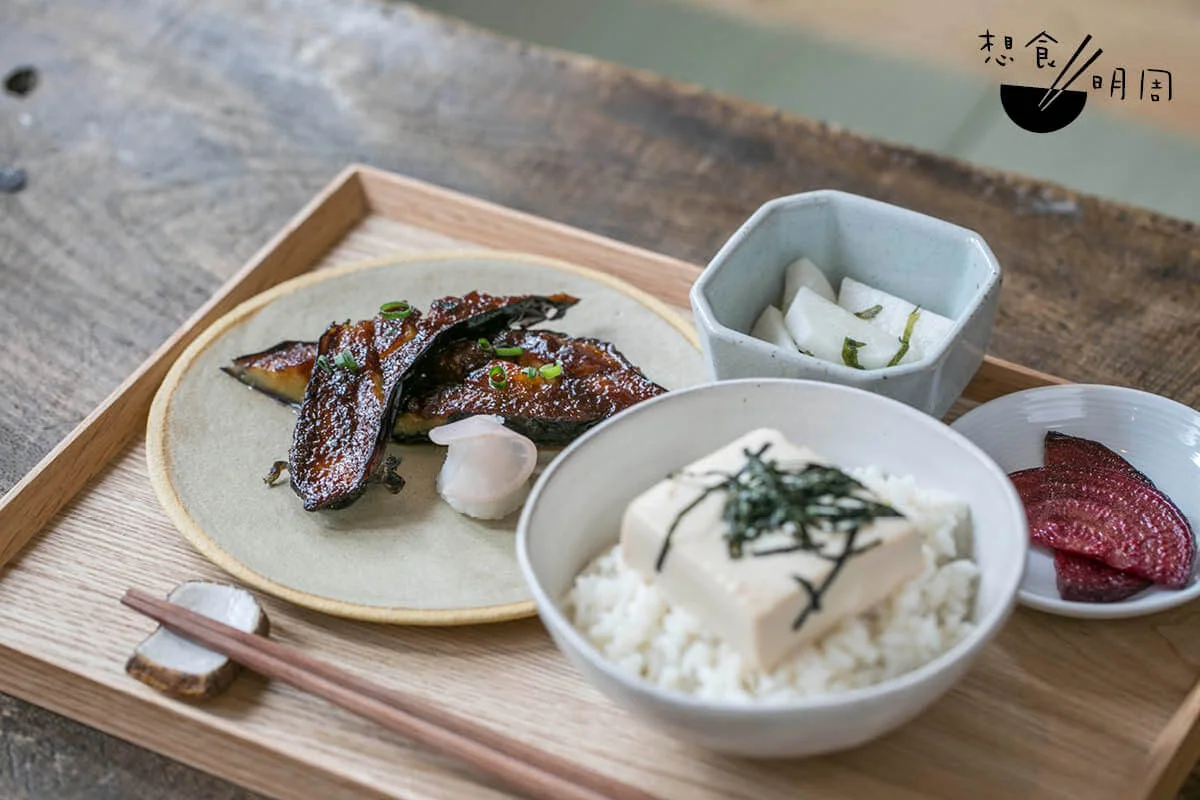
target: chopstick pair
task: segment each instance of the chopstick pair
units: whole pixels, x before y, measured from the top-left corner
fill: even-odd
[[[452,756],[502,780],[531,797],[546,800],[656,800],[653,795],[497,733],[420,698],[383,687],[275,641],[237,629],[136,589],[129,589],[121,602],[186,638],[223,655],[253,671],[315,695],[429,747]]]

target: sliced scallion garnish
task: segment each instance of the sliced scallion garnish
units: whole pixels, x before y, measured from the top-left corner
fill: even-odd
[[[477,341],[477,344],[484,353],[491,354],[495,351],[491,343],[485,338],[480,337]]]
[[[563,372],[563,367],[560,361],[553,364],[545,364],[540,367],[538,371],[543,378],[552,379],[560,376]]]
[[[506,373],[503,367],[497,364],[489,369],[489,383],[493,388],[500,389],[507,387],[507,378]]]
[[[864,369],[858,359],[858,350],[867,345],[865,342],[857,341],[845,336],[843,343],[842,352],[842,358],[845,365],[858,369]]]
[[[522,355],[524,352],[524,348],[517,346],[513,346],[509,347],[498,347],[494,348],[495,355],[503,357],[513,357]]]
[[[345,369],[355,373],[359,368],[356,361],[348,350],[344,350],[336,355],[333,360],[333,365]]]
[[[538,367],[529,366],[524,368],[520,370],[520,374],[525,377],[530,379],[534,379],[538,377]]]
[[[880,304],[876,304],[876,305],[855,313],[855,316],[864,320],[870,320],[875,318],[883,310],[883,306]]]
[[[316,360],[316,366],[328,373],[332,373],[333,369],[328,358],[324,355],[320,355]]]
[[[920,317],[920,307],[916,306],[907,318],[906,325],[903,334],[900,338],[900,346],[897,352],[887,364],[889,367],[898,365],[903,357],[907,354],[910,345],[910,341],[915,325]]]
[[[411,304],[404,300],[385,303],[380,306],[380,313],[383,318],[390,319],[402,319],[407,317],[412,314],[414,310]]]

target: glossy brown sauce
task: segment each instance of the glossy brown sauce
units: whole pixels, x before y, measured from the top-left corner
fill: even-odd
[[[422,361],[447,340],[491,335],[512,325],[526,325],[561,316],[577,299],[566,295],[501,297],[472,292],[464,296],[435,300],[426,316],[415,311],[404,319],[375,318],[351,324],[333,324],[320,338],[317,355],[299,412],[287,463],[292,486],[309,510],[342,508],[354,502],[379,473],[395,420],[397,404],[404,395],[409,376],[418,371]],[[336,363],[348,353],[352,369]]]
[[[503,330],[488,337],[491,348],[520,347],[524,352],[518,357],[501,357],[478,345],[477,339],[460,339],[441,345],[424,362],[424,369],[412,377],[394,426],[394,439],[407,442],[427,441],[427,432],[440,424],[481,413],[505,416],[506,424],[541,445],[566,445],[588,428],[628,407],[667,391],[648,378],[613,345],[597,339],[572,337],[549,330]],[[317,342],[283,342],[267,350],[237,358],[225,371],[245,384],[294,406],[300,405],[317,353]],[[525,377],[520,370],[561,362],[563,373],[554,379]],[[505,370],[508,388],[498,391],[489,380],[490,369],[499,363]]]

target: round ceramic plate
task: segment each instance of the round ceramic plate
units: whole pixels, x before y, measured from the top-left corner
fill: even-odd
[[[1183,511],[1194,531],[1200,530],[1200,497],[1195,487],[1200,484],[1200,413],[1173,400],[1133,389],[1099,385],[1063,385],[1037,388],[1011,394],[981,405],[956,420],[951,426],[981,447],[1007,472],[1043,465],[1043,437],[1051,430],[1100,442],[1117,453],[1142,472]],[[1052,551],[1034,544],[1029,551],[1026,570],[1018,600],[1028,607],[1066,616],[1086,618],[1120,618],[1140,616],[1176,607],[1200,596],[1199,564],[1194,564],[1190,585],[1178,590],[1152,587],[1123,601],[1111,603],[1088,603],[1063,600],[1058,593]]]
[[[652,297],[614,278],[553,260],[521,254],[459,252],[394,258],[330,269],[296,278],[245,302],[212,325],[183,354],[164,381],[153,403],[147,430],[147,459],[152,482],[164,508],[185,538],[205,556],[242,582],[301,606],[344,617],[401,624],[454,625],[501,621],[534,615],[535,609],[515,559],[514,534],[518,511],[501,521],[486,522],[459,515],[436,494],[436,478],[446,451],[433,445],[390,446],[389,452],[401,456],[406,485],[398,495],[373,487],[351,506],[337,511],[306,512],[285,479],[272,488],[262,480],[273,461],[286,458],[296,417],[293,409],[222,374],[219,368],[240,355],[261,351],[283,340],[316,340],[332,321],[373,316],[382,302],[403,298],[423,310],[435,299],[476,290],[493,294],[549,294],[562,291],[581,299],[563,318],[536,326],[608,341],[668,391],[704,381],[703,364],[690,322]]]

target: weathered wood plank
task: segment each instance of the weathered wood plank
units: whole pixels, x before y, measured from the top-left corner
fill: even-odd
[[[362,160],[692,261],[704,262],[754,207],[771,196],[824,186],[845,189],[926,211],[978,230],[991,244],[1007,270],[993,353],[1069,379],[1138,385],[1196,406],[1200,401],[1200,330],[1193,311],[1200,305],[1200,234],[1193,225],[1079,197],[1077,216],[1043,214],[1044,199],[1068,197],[1065,191],[859,138],[824,126],[597,63],[523,47],[401,6],[304,0],[106,2],[11,0],[0,5],[0,71],[26,62],[41,69],[41,85],[25,99],[0,94],[0,160],[28,170],[27,189],[0,197],[0,335],[7,345],[0,366],[0,488],[9,488],[75,426],[344,164]],[[14,709],[4,732],[30,719],[51,743],[52,758],[12,769],[18,792],[39,796],[24,776],[105,747],[102,736],[73,751],[74,727]],[[61,771],[60,796],[150,796],[167,791],[160,760],[146,755],[143,784],[83,795],[95,773]],[[171,796],[217,797],[227,790],[199,784]]]

